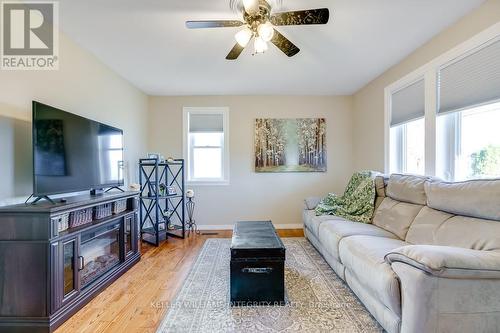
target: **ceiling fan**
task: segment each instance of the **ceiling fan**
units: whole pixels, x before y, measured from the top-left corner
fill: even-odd
[[[286,12],[277,13],[273,13],[269,0],[242,0],[241,11],[243,15],[243,21],[235,20],[221,20],[187,21],[186,24],[187,28],[192,29],[209,28],[232,27],[244,27],[234,36],[237,42],[226,57],[227,60],[236,60],[252,39],[254,39],[254,54],[264,53],[268,48],[268,42],[272,43],[290,58],[295,55],[301,50],[278,31],[274,28],[277,26],[303,25],[320,24],[327,24],[329,20],[329,10],[325,8]]]

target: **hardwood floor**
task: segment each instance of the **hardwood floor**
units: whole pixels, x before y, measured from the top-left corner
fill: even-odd
[[[103,332],[110,333],[121,332],[125,333],[138,332],[155,332],[167,309],[164,305],[173,300],[189,271],[206,239],[211,238],[231,238],[231,231],[211,231],[201,235],[191,236],[183,240],[170,238],[159,247],[150,246],[143,243],[141,250],[142,254],[141,261],[106,289],[54,332],[56,333],[92,333]],[[291,230],[277,230],[281,237],[303,237],[303,232],[300,228]]]

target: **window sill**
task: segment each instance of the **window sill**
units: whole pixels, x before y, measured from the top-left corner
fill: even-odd
[[[187,181],[186,184],[190,186],[227,186],[229,185],[229,181]]]

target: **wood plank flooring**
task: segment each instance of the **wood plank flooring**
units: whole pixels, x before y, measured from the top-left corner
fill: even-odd
[[[110,333],[155,332],[167,309],[165,305],[172,301],[188,273],[206,239],[211,238],[231,238],[231,230],[207,232],[203,234],[189,237],[183,240],[170,238],[159,247],[155,247],[142,243],[142,254],[141,261],[96,297],[77,313],[56,330],[55,333]],[[303,232],[300,228],[291,230],[277,230],[281,237],[303,237]]]

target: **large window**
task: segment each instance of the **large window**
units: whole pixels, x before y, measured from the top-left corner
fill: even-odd
[[[414,173],[435,176],[451,181],[500,177],[500,23],[489,29],[386,88],[386,171]]]
[[[184,151],[187,167],[187,174],[188,182],[200,184],[227,184],[229,180],[228,118],[228,108],[184,108]]]
[[[488,178],[500,176],[500,103],[492,103],[482,106],[469,108],[462,111],[442,115],[437,118],[437,132],[438,136],[437,145],[437,176],[447,180],[463,180],[477,178]]]

